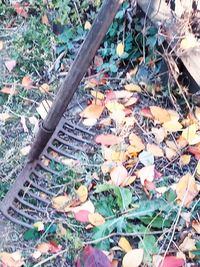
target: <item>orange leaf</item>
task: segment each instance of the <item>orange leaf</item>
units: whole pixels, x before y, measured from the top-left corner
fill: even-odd
[[[30,89],[32,86],[32,81],[30,77],[28,76],[24,76],[22,80],[22,86],[27,89]]]
[[[47,15],[46,14],[42,16],[42,24],[44,24],[48,26],[49,25],[49,21]]]
[[[183,202],[183,206],[189,207],[193,199],[197,196],[199,191],[195,180],[193,176],[189,173],[188,173],[182,177],[177,184],[176,187],[177,201],[182,204]]]
[[[147,144],[147,151],[151,153],[153,156],[158,157],[163,157],[164,155],[163,151],[158,145],[152,144]]]
[[[141,92],[141,89],[139,85],[131,83],[132,84],[127,84],[124,86],[127,91],[134,92]]]
[[[145,180],[152,182],[154,180],[155,172],[155,166],[153,165],[149,165],[151,166],[146,166],[141,169],[137,172],[137,176],[140,178],[142,186],[143,185],[144,185]]]
[[[195,146],[191,146],[187,148],[189,149],[187,151],[195,156],[195,157],[198,161],[200,158],[200,148]]]
[[[2,88],[2,90],[0,92],[3,93],[11,95],[17,94],[17,92],[15,88],[11,87],[6,87]]]
[[[164,123],[170,120],[170,115],[168,111],[167,110],[157,106],[150,106],[150,109],[151,113],[156,121],[157,121],[162,124],[163,123]]]
[[[103,145],[108,146],[117,144],[121,143],[123,139],[121,137],[113,135],[114,134],[100,134],[102,135],[98,135],[95,139],[96,143],[99,143]]]
[[[139,152],[143,150],[144,150],[145,147],[140,137],[139,138],[136,134],[132,133],[129,135],[129,139],[132,149],[131,151],[134,152]]]
[[[100,105],[92,104],[88,106],[80,113],[81,118],[82,117],[92,119],[99,119],[104,109],[104,106]]]
[[[199,235],[200,233],[200,221],[194,220],[192,222],[192,226],[194,230],[195,228],[195,230]]]
[[[180,160],[179,162],[181,166],[184,166],[189,164],[191,159],[191,155],[189,155],[183,154],[185,155],[181,155]]]
[[[42,242],[44,243],[37,244],[39,245],[35,248],[42,253],[48,253],[49,249],[50,251],[50,245],[48,243]]]
[[[28,14],[23,7],[19,2],[15,3],[14,2],[13,6],[17,14],[25,18],[29,17],[28,16]]]
[[[105,223],[105,218],[101,215],[98,213],[91,213],[88,215],[88,219],[91,224],[95,226],[99,226]]]
[[[128,176],[128,172],[124,166],[122,165],[118,165],[117,167],[113,168],[113,169],[110,174],[112,182],[115,184],[113,185],[120,186],[122,184],[127,177]]]
[[[164,129],[169,132],[176,132],[181,130],[182,129],[182,125],[177,121],[173,121],[172,120],[168,121],[164,123],[163,124]]]
[[[81,185],[76,192],[78,196],[80,201],[83,202],[85,202],[87,200],[88,196],[88,190],[86,186],[82,185]]]
[[[151,112],[150,108],[144,108],[140,110],[140,114],[145,117],[151,119],[153,119],[153,116]]]

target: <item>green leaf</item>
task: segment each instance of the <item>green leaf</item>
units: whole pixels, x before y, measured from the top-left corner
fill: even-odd
[[[154,228],[163,229],[165,227],[170,227],[172,223],[172,220],[168,219],[166,219],[160,216],[154,217],[148,216],[144,216],[146,217],[141,217],[138,219],[146,225],[150,225],[149,226]]]
[[[24,240],[27,241],[31,240],[35,240],[39,238],[40,234],[37,230],[38,229],[32,228],[34,229],[30,229],[25,232],[23,236]]]
[[[159,249],[157,245],[157,241],[155,237],[152,235],[146,235],[143,240],[139,242],[139,248],[143,248],[144,250],[144,256],[143,261],[146,263],[150,264],[152,261],[152,254],[157,254],[159,251]]]
[[[109,197],[104,197],[104,199],[102,199],[97,203],[95,203],[95,207],[98,213],[99,213],[103,216],[105,217],[109,217],[114,215],[113,209],[115,205],[115,203],[114,199],[112,195],[107,196]]]
[[[119,207],[121,210],[125,210],[129,206],[132,201],[132,192],[128,189],[119,187],[115,187],[117,188],[114,188],[114,192],[117,198],[117,203]]]

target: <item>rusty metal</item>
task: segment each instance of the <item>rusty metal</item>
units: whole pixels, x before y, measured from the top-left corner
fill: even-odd
[[[34,222],[39,221],[48,221],[49,215],[50,213],[54,212],[51,206],[51,199],[58,194],[59,188],[57,188],[59,181],[59,177],[62,177],[62,172],[56,171],[55,168],[51,168],[51,165],[55,167],[55,164],[62,164],[62,161],[58,158],[62,157],[72,159],[77,159],[81,151],[89,154],[93,152],[95,145],[93,141],[94,137],[94,133],[77,124],[72,123],[63,116],[61,119],[49,141],[45,147],[38,160],[31,163],[27,163],[22,171],[15,181],[3,200],[0,204],[0,211],[11,221],[25,227],[29,228],[33,227]],[[50,160],[47,167],[44,163],[44,159]]]

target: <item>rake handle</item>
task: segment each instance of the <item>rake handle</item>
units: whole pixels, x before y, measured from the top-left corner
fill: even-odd
[[[60,88],[54,101],[45,119],[42,123],[36,136],[29,154],[28,157],[28,161],[31,162],[37,159],[41,153],[48,142],[56,127],[67,108],[83,77],[86,72],[100,45],[120,6],[124,0],[105,0],[98,14],[96,19],[93,24],[92,27],[87,35],[85,40],[81,46],[79,51],[68,73],[68,74]]]

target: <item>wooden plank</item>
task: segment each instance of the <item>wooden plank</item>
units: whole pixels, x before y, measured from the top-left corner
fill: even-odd
[[[158,27],[162,25],[169,34],[172,38],[166,41],[170,44],[172,48],[176,46],[178,41],[177,36],[180,36],[180,33],[178,31],[179,26],[173,15],[169,5],[166,4],[165,0],[139,0],[138,4],[151,21]],[[183,53],[179,53],[178,49],[175,48],[175,52],[177,56],[181,59],[184,65],[188,71],[199,87],[200,87],[200,73],[199,69],[200,55],[200,48],[189,49]],[[178,14],[179,18],[183,13],[185,11],[190,11],[192,7],[192,0],[188,0],[178,5],[177,10],[177,14],[175,9],[176,16]],[[176,5],[180,1],[176,0]]]

